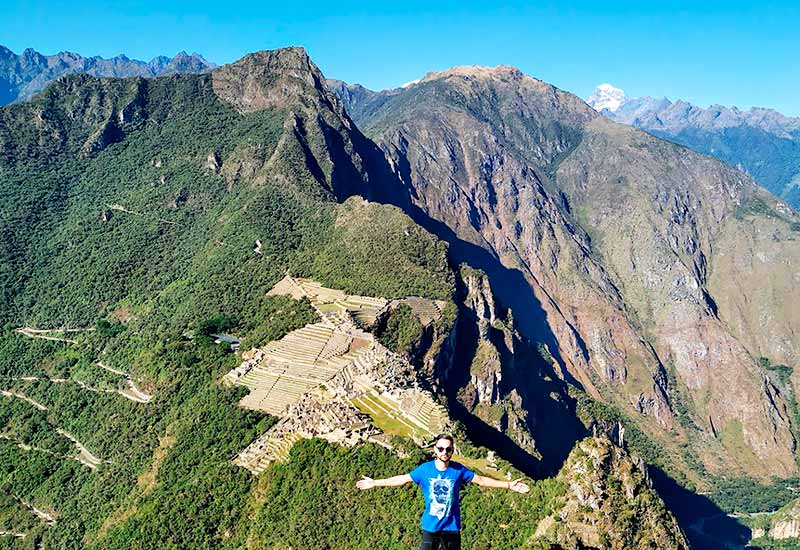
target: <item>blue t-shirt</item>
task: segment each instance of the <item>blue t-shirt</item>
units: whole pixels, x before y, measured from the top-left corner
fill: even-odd
[[[441,471],[436,468],[435,461],[430,461],[419,466],[410,473],[410,477],[422,490],[425,502],[425,509],[421,518],[421,526],[423,530],[431,532],[448,531],[459,531],[461,527],[459,492],[460,488],[471,481],[475,474],[461,464],[451,461],[445,470]]]

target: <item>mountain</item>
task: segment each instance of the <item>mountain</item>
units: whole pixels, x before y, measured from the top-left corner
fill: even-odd
[[[575,400],[543,351],[516,329],[517,309],[494,307],[489,274],[453,263],[445,243],[398,207],[371,199],[400,194],[404,185],[379,147],[362,134],[302,47],[254,53],[209,73],[120,79],[70,73],[27,101],[0,108],[0,188],[7,199],[0,208],[0,376],[0,529],[5,544],[100,548],[160,547],[225,548],[293,547],[350,549],[415,545],[420,501],[415,491],[355,493],[355,480],[409,471],[427,457],[422,448],[442,424],[457,433],[458,459],[486,475],[502,477],[540,470],[528,496],[469,488],[464,496],[465,538],[481,548],[542,547],[533,536],[541,520],[559,510],[568,510],[586,540],[668,540],[683,548],[683,534],[637,470],[639,461],[603,437],[584,439],[587,429],[575,414]],[[587,534],[574,500],[581,497],[555,474],[576,440],[589,450],[594,484],[631,487],[633,495],[597,493],[599,511],[612,507],[626,517],[650,509],[652,520],[624,533],[607,523]],[[559,438],[548,432],[550,418],[565,428]],[[528,381],[509,384],[504,379],[525,372]],[[579,452],[569,463],[572,472],[586,458]],[[567,531],[547,535],[570,538]]]
[[[566,486],[573,497],[559,509],[557,503],[554,511],[538,523],[534,538],[544,540],[558,548],[598,548],[619,549],[655,547],[661,549],[689,549],[677,523],[652,490],[645,466],[638,457],[632,457],[606,439],[586,439],[577,444],[556,478]]]
[[[589,97],[586,102],[596,110],[600,112],[606,109],[611,112],[615,112],[627,100],[624,91],[607,83],[604,83],[599,85]]]
[[[796,474],[796,377],[792,368],[798,357],[796,290],[792,282],[798,261],[798,216],[737,170],[635,129],[606,120],[578,98],[508,67],[461,67],[426,75],[417,85],[380,99],[380,105],[363,105],[355,123],[384,150],[401,184],[384,190],[384,200],[400,205],[417,221],[449,243],[451,257],[485,270],[500,303],[513,309],[515,329],[542,346],[560,377],[617,410],[654,451],[648,457],[687,483],[707,488],[719,476],[788,476]],[[520,376],[503,382],[508,386],[525,383]]]
[[[629,98],[616,88],[618,101],[606,103],[593,103],[605,93],[607,84],[602,84],[590,97],[588,103],[613,120],[640,128],[652,134],[722,160],[750,175],[771,193],[785,201],[796,210],[800,209],[800,118],[787,117],[772,109],[754,108],[749,110],[713,105],[705,109],[681,100],[673,102],[665,98],[657,99],[649,97]]]
[[[205,60],[200,54],[194,53],[190,55],[185,52],[180,52],[173,58],[159,56],[148,62],[130,59],[123,54],[109,59],[104,59],[98,56],[87,58],[71,52],[63,52],[53,55],[45,56],[30,48],[18,55],[0,44],[0,106],[27,98],[41,90],[50,82],[65,74],[84,73],[99,77],[151,77],[181,73],[202,73],[213,69],[215,65]]]

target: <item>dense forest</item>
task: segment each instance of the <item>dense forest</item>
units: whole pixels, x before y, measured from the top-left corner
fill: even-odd
[[[0,208],[3,223],[0,241],[0,383],[6,392],[0,410],[0,530],[28,534],[24,539],[1,537],[0,544],[16,547],[102,548],[217,547],[239,532],[256,484],[250,473],[233,465],[230,459],[276,419],[236,407],[245,390],[221,387],[218,380],[242,359],[207,335],[218,329],[238,335],[250,348],[272,340],[317,319],[309,303],[265,294],[288,271],[352,292],[396,298],[410,294],[447,300],[454,286],[444,246],[396,209],[352,200],[339,205],[290,146],[275,161],[289,177],[289,185],[259,185],[224,174],[212,164],[250,154],[268,159],[276,150],[286,112],[267,110],[243,115],[216,99],[208,76],[185,76],[145,80],[99,80],[75,74],[56,83],[30,103],[0,108],[0,188],[7,199]],[[153,398],[143,404],[120,395],[127,381],[126,375]],[[53,340],[28,337],[16,328],[81,330],[47,333]],[[100,462],[93,468],[75,459],[79,453],[71,436]]]

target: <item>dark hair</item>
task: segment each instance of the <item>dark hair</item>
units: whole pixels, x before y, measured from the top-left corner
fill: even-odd
[[[449,434],[444,433],[437,435],[434,440],[434,441],[438,441],[442,439],[444,439],[449,440],[451,444],[454,444],[454,437]]]

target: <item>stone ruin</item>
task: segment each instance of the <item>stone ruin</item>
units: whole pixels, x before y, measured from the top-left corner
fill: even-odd
[[[308,298],[322,320],[289,333],[281,339],[242,353],[243,362],[224,376],[223,383],[248,387],[251,392],[240,401],[240,406],[272,414],[281,420],[239,454],[233,462],[258,475],[272,462],[286,459],[294,443],[302,438],[320,437],[343,445],[351,445],[366,440],[389,446],[377,425],[387,421],[422,445],[451,424],[447,413],[430,392],[419,385],[414,367],[401,356],[388,349],[363,328],[371,326],[380,315],[401,303],[407,303],[425,325],[438,319],[445,304],[415,297],[390,302],[386,299],[348,295],[307,279],[295,279],[288,275],[270,291],[269,295],[289,295],[296,299]]]

